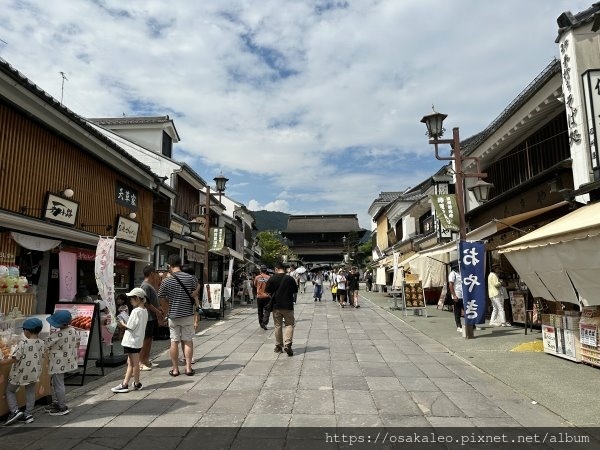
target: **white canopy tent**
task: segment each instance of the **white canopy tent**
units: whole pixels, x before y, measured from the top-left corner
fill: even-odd
[[[595,203],[580,208],[506,245],[499,247],[499,252],[505,255],[534,296],[546,299],[585,305],[600,305],[600,203]]]

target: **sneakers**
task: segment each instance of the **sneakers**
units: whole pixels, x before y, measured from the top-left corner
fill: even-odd
[[[457,332],[462,333],[462,327],[457,327]]]
[[[10,425],[14,423],[23,417],[24,413],[22,411],[18,410],[10,413],[4,425],[6,426]]]
[[[152,369],[153,368],[144,364],[140,364],[140,370],[143,371],[151,371]]]
[[[484,328],[477,326],[475,326],[475,330],[479,331],[483,331],[484,329]]]
[[[141,382],[139,383],[135,383],[134,381],[133,385],[134,389],[132,390],[137,391],[142,390],[143,386]]]
[[[35,421],[33,415],[29,414],[25,414],[22,418],[22,419],[25,424],[29,424]]]
[[[274,349],[274,352],[277,353],[282,353],[283,351],[282,347],[278,345],[276,345]]]
[[[57,404],[56,408],[53,409],[48,412],[49,415],[54,416],[62,416],[70,413],[70,411],[67,406],[60,408]]]
[[[44,407],[44,412],[48,413],[54,409],[57,409],[58,407],[58,403],[56,402],[54,402]]]
[[[125,385],[122,383],[117,386],[112,388],[111,387],[111,391],[115,393],[125,393],[129,392],[129,388],[128,385]]]
[[[288,344],[284,346],[284,349],[288,356],[293,356],[293,351],[291,345],[292,344]]]

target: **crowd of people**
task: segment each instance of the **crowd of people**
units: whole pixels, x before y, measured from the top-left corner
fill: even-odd
[[[179,255],[169,255],[167,273],[161,280],[157,291],[155,287],[157,272],[151,264],[143,269],[144,281],[126,294],[120,294],[115,300],[116,337],[120,338],[127,363],[123,380],[110,391],[120,394],[143,389],[140,373],[158,367],[150,359],[153,338],[158,327],[168,326],[170,337],[169,355],[171,362],[170,376],[177,377],[183,373],[188,376],[194,376],[193,337],[199,324],[200,300],[200,284],[192,271],[186,270]],[[44,326],[39,318],[29,318],[22,324],[23,336],[13,348],[9,359],[0,360],[0,364],[12,364],[5,394],[10,411],[5,426],[19,421],[32,424],[36,393],[35,388],[41,374],[43,357],[47,353],[52,386],[52,403],[44,409],[51,415],[64,415],[70,412],[65,395],[64,374],[78,369],[77,355],[79,341],[69,310],[59,310],[46,319],[51,327],[50,336],[43,340],[39,336]],[[259,274],[252,279],[253,295],[256,299],[259,326],[266,331],[272,314],[274,324],[275,352],[293,356],[294,308],[298,293],[305,293],[307,284],[312,283],[314,302],[322,302],[324,283],[328,280],[333,299],[343,308],[347,306],[358,308],[359,273],[356,266],[348,270],[310,272],[290,267],[279,261],[271,274],[266,266],[262,265]],[[98,300],[101,321],[112,321],[106,301]],[[23,385],[27,402],[22,412],[17,405],[16,392]],[[180,348],[184,356],[180,360]],[[180,361],[184,369],[180,371]]]

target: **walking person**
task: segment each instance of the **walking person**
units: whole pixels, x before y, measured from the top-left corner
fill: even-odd
[[[125,330],[121,344],[124,352],[127,356],[127,369],[123,381],[117,386],[110,389],[115,393],[126,393],[132,390],[136,391],[142,389],[142,384],[140,380],[140,354],[144,342],[146,329],[148,320],[148,312],[145,306],[146,300],[146,295],[144,290],[140,288],[134,288],[132,291],[126,294],[130,299],[133,308],[126,324],[123,320],[119,320],[118,327]],[[129,384],[130,379],[133,378],[133,389],[130,389]]]
[[[372,291],[373,283],[373,275],[371,271],[367,272],[365,277],[366,285],[366,290],[370,292]]]
[[[458,332],[462,333],[462,329],[461,314],[463,307],[463,300],[462,285],[461,276],[456,265],[451,266],[451,271],[448,277],[448,288],[452,297],[454,303],[453,308],[455,321]]]
[[[267,272],[267,265],[260,265],[260,272],[254,279],[253,284],[256,290],[257,308],[259,326],[265,330],[268,330],[267,325],[269,321],[271,307],[270,306],[271,296],[266,291],[266,286],[270,276]]]
[[[153,265],[146,265],[143,270],[144,279],[140,287],[145,293],[145,305],[148,315],[146,327],[144,335],[143,344],[139,354],[140,366],[140,370],[145,371],[151,370],[158,365],[150,361],[150,354],[154,336],[160,322],[161,326],[164,322],[165,318],[162,312],[159,308],[158,296],[156,291],[151,282],[151,278],[155,273],[155,269]]]
[[[170,275],[163,280],[159,289],[158,296],[161,303],[161,309],[167,312],[171,343],[169,351],[172,365],[172,369],[169,373],[173,378],[180,375],[178,363],[180,342],[184,342],[185,374],[191,377],[195,372],[191,367],[193,355],[193,337],[199,322],[198,310],[199,302],[199,283],[195,276],[186,273],[181,270],[181,259],[179,255],[173,254],[168,257],[168,264]]]
[[[313,294],[315,302],[319,301],[320,302],[322,297],[323,287],[323,273],[320,271],[318,271],[315,276],[313,280],[314,292]]]
[[[49,336],[46,340],[46,345],[48,352],[49,374],[50,374],[53,393],[53,400],[51,404],[44,409],[52,416],[58,416],[69,414],[70,410],[66,404],[66,397],[64,381],[64,374],[78,369],[78,356],[79,338],[75,329],[71,326],[72,316],[68,310],[58,310],[45,320],[56,330],[51,331]]]
[[[275,267],[275,274],[267,280],[266,290],[271,296],[275,329],[275,339],[276,343],[274,351],[277,353],[286,352],[288,356],[293,356],[292,344],[293,342],[293,330],[295,325],[294,310],[294,295],[298,290],[298,286],[294,278],[286,274],[285,270],[285,266],[282,262],[278,262]],[[282,322],[285,321],[285,333],[282,329]]]
[[[459,267],[457,265],[453,265],[448,278],[448,286],[454,302],[454,308],[453,306],[455,322],[457,327],[457,332],[462,333],[463,329],[461,318],[461,312],[464,308],[463,301],[463,292],[461,275],[459,271]],[[480,326],[475,326],[475,330],[482,330]]]
[[[347,276],[348,298],[349,303],[351,307],[358,308],[360,307],[358,303],[360,278],[357,266],[353,266],[350,273]]]
[[[500,268],[500,265],[494,264],[488,276],[488,295],[492,303],[493,309],[489,324],[492,326],[500,326],[505,327],[510,325],[506,320],[504,306],[504,297],[502,291],[502,282],[498,276],[498,272]]]
[[[346,307],[346,278],[343,269],[339,269],[338,273],[336,277],[337,291],[337,296],[341,307]]]
[[[45,342],[38,337],[43,327],[42,321],[37,318],[27,318],[22,325],[24,336],[13,347],[9,358],[0,360],[0,365],[7,364],[12,364],[9,374],[5,394],[9,412],[5,425],[11,425],[20,419],[28,424],[34,421],[33,412],[36,394],[36,386],[42,371],[42,361],[45,350]],[[19,411],[16,393],[22,385],[25,391],[26,403],[25,412]]]
[[[331,291],[332,297],[332,301],[335,302],[337,301],[337,284],[334,282],[333,282],[330,289]]]

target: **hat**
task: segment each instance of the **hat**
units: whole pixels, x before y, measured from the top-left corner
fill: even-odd
[[[266,265],[261,265],[260,267],[260,271],[263,272],[265,272],[265,274],[268,269]]]
[[[33,317],[34,318],[29,318],[24,321],[21,327],[25,330],[40,330],[43,328],[43,324],[41,320]]]
[[[125,294],[129,297],[135,296],[140,298],[145,299],[146,298],[146,294],[144,290],[140,288],[135,288],[130,292]]]
[[[71,322],[72,318],[71,313],[67,310],[61,310],[57,311],[46,319],[51,326],[55,328],[60,328],[67,325]]]

